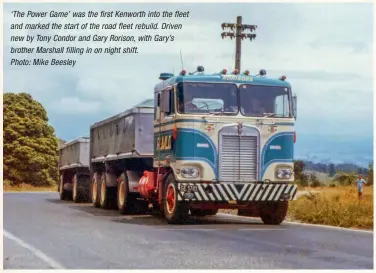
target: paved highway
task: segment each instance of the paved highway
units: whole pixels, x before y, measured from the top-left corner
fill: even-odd
[[[373,269],[373,233],[285,223],[279,226],[265,226],[259,220],[220,214],[206,219],[192,219],[185,225],[174,226],[166,224],[163,219],[153,216],[123,216],[114,211],[93,208],[90,204],[76,204],[59,200],[58,193],[4,193],[4,252],[3,263],[5,269],[43,269],[54,268],[79,269],[254,269]]]

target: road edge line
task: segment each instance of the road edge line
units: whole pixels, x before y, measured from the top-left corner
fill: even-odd
[[[9,239],[14,241],[23,247],[27,249],[40,259],[47,263],[50,266],[55,269],[65,269],[61,264],[50,257],[38,249],[30,245],[21,239],[17,237],[9,232],[5,230],[3,230],[3,235]]]
[[[355,229],[340,227],[326,225],[316,224],[305,223],[289,221],[284,221],[283,223],[291,224],[296,225],[303,225],[308,226],[325,228],[332,229],[342,230],[347,231],[358,232],[369,233],[373,234],[374,233],[373,231],[365,230]],[[227,216],[236,218],[241,219],[250,219],[250,217],[234,215],[232,214],[221,213],[217,213],[217,215]]]

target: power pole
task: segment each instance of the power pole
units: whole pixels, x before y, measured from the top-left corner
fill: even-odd
[[[237,22],[236,24],[230,23],[222,23],[221,27],[222,27],[223,31],[225,28],[229,28],[232,32],[222,32],[221,35],[223,40],[226,37],[230,37],[231,39],[235,38],[236,44],[235,66],[235,70],[236,68],[240,73],[241,61],[241,41],[244,39],[249,38],[251,41],[256,38],[256,34],[252,34],[253,31],[255,31],[257,27],[256,25],[252,25],[242,24],[242,16],[237,16]],[[251,33],[245,33],[246,30],[249,30]]]

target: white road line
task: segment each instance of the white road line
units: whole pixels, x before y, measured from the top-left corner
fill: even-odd
[[[53,259],[46,255],[46,254],[30,245],[24,241],[5,230],[3,232],[4,236],[16,242],[23,247],[29,250],[36,256],[45,262],[50,266],[55,269],[64,269],[64,267],[59,263]]]
[[[359,232],[367,233],[371,233],[373,234],[374,232],[369,230],[365,230],[355,229],[347,228],[332,226],[316,224],[302,223],[298,222],[284,221],[284,223],[286,223],[296,225],[303,225],[307,226],[318,227],[332,229],[337,229],[346,231]]]
[[[303,223],[298,222],[284,221],[283,223],[295,225],[302,225],[307,226],[324,228],[341,230],[355,232],[371,233],[371,234],[375,233],[373,231],[356,229],[347,228],[332,226],[315,224]],[[217,213],[218,216],[221,216],[229,218],[236,218],[240,220],[255,220],[255,218],[245,217],[247,216],[241,216],[223,213]]]

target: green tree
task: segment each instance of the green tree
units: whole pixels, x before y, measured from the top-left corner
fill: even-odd
[[[43,106],[38,102],[34,100],[30,94],[24,93],[15,94],[13,93],[4,93],[3,98],[3,114],[4,120],[3,129],[3,148],[4,162],[3,166],[4,174],[4,182],[9,184],[16,185],[23,183],[37,186],[50,185],[56,184],[58,175],[57,166],[58,151],[57,148],[58,142],[54,130],[48,123],[48,119],[47,114]]]
[[[369,166],[368,175],[368,180],[367,178],[368,182],[367,180],[368,185],[373,185],[373,162],[374,161],[370,162],[368,168]]]
[[[309,183],[309,176],[305,173],[301,173],[298,183],[300,185],[304,187],[308,187]]]
[[[318,176],[317,178],[316,172],[315,174],[314,172],[310,174],[309,179],[312,187],[318,187],[322,184],[319,181]]]
[[[303,161],[301,160],[298,160],[294,161],[294,178],[295,182],[296,182],[302,186],[308,186],[308,177],[304,172],[305,165]]]
[[[356,184],[355,183],[356,181],[358,176],[356,174],[352,173],[346,173],[342,172],[338,174],[337,174],[333,180],[339,183],[339,185],[345,186],[346,185]]]
[[[304,170],[305,165],[303,161],[301,160],[298,160],[294,161],[294,170],[295,180],[299,180],[300,177]]]

